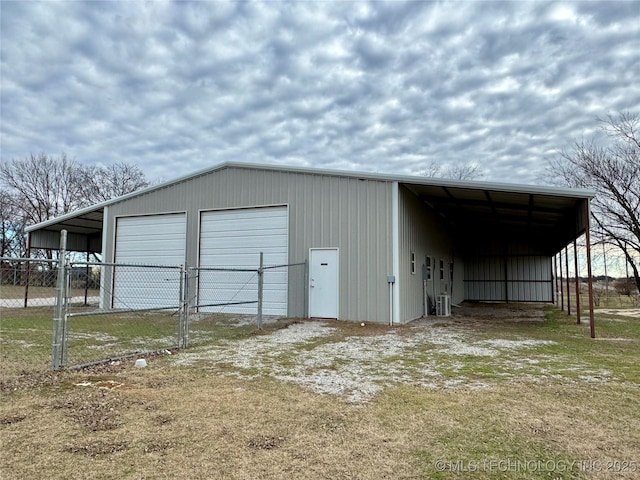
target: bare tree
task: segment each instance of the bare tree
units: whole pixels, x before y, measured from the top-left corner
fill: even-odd
[[[460,180],[471,180],[481,178],[485,175],[477,163],[456,164],[445,167],[438,163],[433,161],[426,166],[428,167],[420,174],[427,177],[433,177]]]
[[[595,138],[577,140],[571,150],[561,152],[558,158],[551,160],[548,167],[549,173],[557,176],[562,183],[573,187],[593,189],[597,195],[592,202],[592,217],[596,226],[594,233],[600,236],[600,240],[615,246],[623,253],[627,263],[631,267],[636,285],[640,290],[640,210],[640,115],[631,113],[623,112],[615,116],[609,115],[598,122],[609,141],[603,145],[597,142]]]
[[[86,205],[82,195],[82,184],[78,180],[82,175],[82,168],[73,160],[68,159],[64,153],[59,159],[44,154],[32,155],[26,159],[0,163],[0,181],[12,194],[14,205],[24,216],[25,221],[29,223],[37,223],[69,212]]]
[[[143,172],[138,166],[122,162],[119,162],[105,166],[93,166],[86,168],[84,173],[85,177],[84,182],[84,196],[89,203],[98,203],[136,191],[149,185]]]
[[[26,225],[38,223],[73,211],[86,206],[126,194],[148,185],[141,170],[136,166],[120,163],[103,167],[82,165],[62,154],[59,158],[43,154],[31,155],[27,159],[0,162],[0,186],[2,187],[0,200],[2,227],[2,250],[4,254],[24,255],[24,230]]]
[[[9,193],[3,190],[0,194],[0,257],[20,256],[25,248],[23,225],[16,207],[16,202]]]

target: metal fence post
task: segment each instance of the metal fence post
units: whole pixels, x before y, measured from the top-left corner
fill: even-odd
[[[303,293],[304,297],[303,300],[304,318],[309,318],[309,309],[308,305],[309,291],[308,292],[309,286],[309,266],[308,261],[309,260],[305,259],[304,266],[303,280],[304,284]]]
[[[180,298],[179,331],[178,346],[181,348],[187,348],[189,343],[189,273],[190,269],[187,265],[181,266],[180,275]]]
[[[184,315],[183,344],[184,348],[188,348],[189,344],[190,318],[190,308],[189,285],[189,269],[190,268],[186,267],[184,273],[184,296],[183,307]]]
[[[65,254],[64,258],[60,259],[64,268],[64,286],[63,297],[64,299],[61,320],[62,318],[61,339],[61,366],[66,366],[68,358],[67,356],[68,348],[68,322],[69,304],[71,288],[71,274],[72,268]]]
[[[260,263],[258,271],[258,300],[257,323],[258,330],[262,330],[263,291],[264,275],[264,256],[263,252],[260,252]]]
[[[52,366],[54,370],[58,370],[62,366],[63,318],[66,314],[64,306],[66,301],[65,296],[65,269],[64,260],[66,256],[67,230],[62,230],[60,240],[60,248],[58,264],[58,269],[56,287],[56,303],[54,312],[53,327],[52,358]]]
[[[180,276],[179,283],[179,304],[178,327],[178,331],[177,346],[183,348],[184,346],[184,313],[185,303],[184,301],[185,297],[184,293],[185,287],[185,267],[181,265],[179,276]]]

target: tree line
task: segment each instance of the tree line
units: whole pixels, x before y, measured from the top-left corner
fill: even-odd
[[[24,257],[27,252],[25,229],[28,225],[36,224],[67,213],[135,191],[150,185],[144,174],[136,165],[120,162],[108,165],[83,165],[63,154],[57,157],[42,153],[20,160],[0,161],[0,257]]]

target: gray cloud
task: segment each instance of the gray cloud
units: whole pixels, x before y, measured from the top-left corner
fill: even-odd
[[[491,181],[534,182],[550,156],[596,128],[596,117],[620,110],[637,110],[640,106],[640,5],[636,2],[153,2],[46,2],[1,2],[1,109],[2,159],[23,158],[33,152],[65,153],[84,163],[137,162],[150,177],[170,178],[225,161],[245,161],[416,174],[433,161],[446,164],[477,162]]]

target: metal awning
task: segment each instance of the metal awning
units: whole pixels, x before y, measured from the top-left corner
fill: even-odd
[[[99,204],[37,224],[26,229],[29,234],[29,247],[37,249],[58,249],[60,244],[60,231],[64,229],[68,231],[67,242],[67,250],[94,253],[102,253],[102,239],[104,208],[104,204]]]
[[[584,232],[584,203],[589,198],[582,195],[569,195],[561,190],[556,194],[533,188],[527,191],[502,190],[495,184],[488,188],[479,183],[475,187],[466,186],[408,183],[401,183],[440,216],[448,227],[461,238],[474,242],[482,238],[520,240],[535,244],[538,249],[548,254],[553,255]]]

